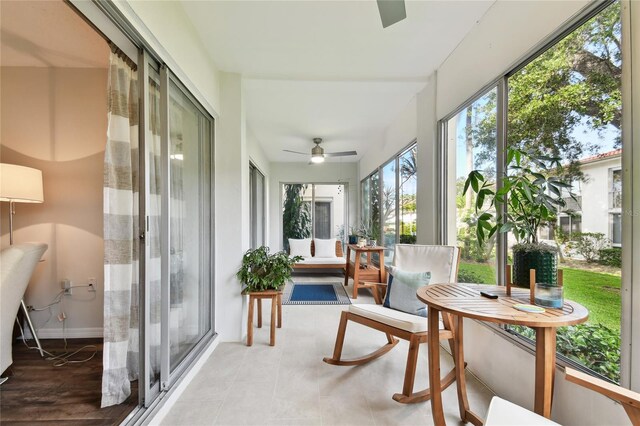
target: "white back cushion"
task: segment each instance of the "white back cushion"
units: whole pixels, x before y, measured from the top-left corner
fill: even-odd
[[[315,251],[314,253],[314,257],[319,258],[336,258],[336,238],[330,239],[314,239],[314,247]]]
[[[306,258],[311,256],[311,238],[299,239],[293,239],[289,238],[290,256],[292,257],[297,256],[301,256]]]
[[[411,272],[423,272],[427,271],[431,272],[431,276],[430,283],[435,284],[457,282],[457,275],[458,247],[452,246],[424,245],[396,244],[395,249],[393,265],[404,271]]]

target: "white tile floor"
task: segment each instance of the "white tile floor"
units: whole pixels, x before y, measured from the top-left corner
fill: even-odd
[[[340,313],[347,306],[341,305],[283,305],[283,328],[276,331],[276,347],[269,347],[269,307],[265,302],[263,329],[255,329],[253,347],[247,347],[244,342],[220,344],[202,369],[173,407],[162,423],[166,425],[198,425],[202,424],[243,425],[433,425],[430,402],[407,405],[391,400],[393,394],[402,390],[408,343],[402,341],[388,354],[363,366],[352,367],[334,366],[323,363],[321,358],[332,355]],[[343,356],[350,357],[367,354],[384,344],[385,336],[381,333],[358,324],[349,323]],[[491,392],[467,372],[467,382],[469,401],[472,410],[484,418],[492,396]],[[447,424],[461,424],[458,412],[455,383],[442,393]],[[419,390],[428,387],[426,343],[421,349],[415,389]],[[293,281],[334,281],[342,278],[323,276],[296,276]],[[372,297],[363,289],[355,303],[373,303]],[[444,353],[441,357],[443,373],[452,367],[451,357]]]

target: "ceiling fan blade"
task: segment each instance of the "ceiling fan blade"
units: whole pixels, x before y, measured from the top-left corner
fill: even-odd
[[[358,155],[356,151],[345,151],[345,152],[325,153],[324,155],[327,157],[334,157],[349,156]]]
[[[293,153],[304,155],[308,156],[309,154],[310,153],[306,153],[295,151],[285,149],[282,151]]]
[[[406,13],[405,2],[404,0],[377,0],[377,3],[382,23],[383,29],[398,22],[406,18],[407,17]]]

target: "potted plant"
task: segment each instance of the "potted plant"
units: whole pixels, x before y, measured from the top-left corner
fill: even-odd
[[[357,244],[358,240],[358,235],[356,229],[352,226],[349,227],[350,232],[348,238],[348,243],[351,244]]]
[[[358,245],[362,247],[366,245],[375,245],[375,239],[373,239],[373,234],[371,226],[370,221],[362,221],[358,230],[358,234],[360,238]],[[370,243],[373,242],[373,244]]]
[[[258,248],[249,250],[243,255],[242,264],[236,275],[238,279],[244,286],[243,291],[248,292],[261,291],[281,288],[291,277],[294,264],[303,259],[301,256],[290,257],[286,252],[282,251],[273,254],[269,254],[269,248],[264,245]]]
[[[491,182],[477,170],[471,171],[465,182],[463,194],[470,189],[477,195],[475,204],[476,220],[476,235],[480,247],[497,232],[512,232],[517,241],[513,248],[513,284],[529,288],[529,269],[536,269],[536,280],[541,283],[557,284],[557,247],[538,242],[538,231],[539,227],[555,220],[557,213],[567,205],[562,195],[562,189],[570,189],[570,185],[561,180],[562,165],[559,158],[531,154],[510,147],[507,151],[507,174],[501,178],[501,188],[495,192],[495,182]],[[503,206],[506,206],[506,213],[500,213]]]

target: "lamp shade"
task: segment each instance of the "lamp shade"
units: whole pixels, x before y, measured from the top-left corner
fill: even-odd
[[[42,203],[44,200],[43,194],[42,171],[33,168],[10,164],[0,163],[0,201],[9,201],[25,203]]]

